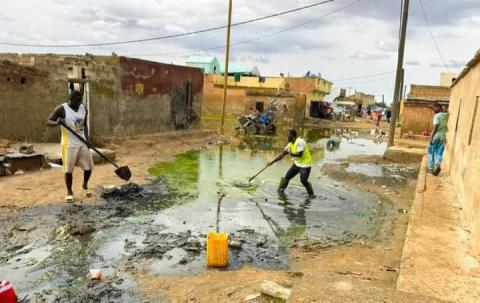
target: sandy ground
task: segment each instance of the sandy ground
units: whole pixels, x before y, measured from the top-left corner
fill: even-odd
[[[351,186],[377,194],[386,203],[391,203],[398,213],[392,226],[380,234],[375,239],[359,241],[350,245],[323,249],[306,247],[302,248],[294,248],[291,254],[291,269],[287,271],[270,271],[247,267],[237,271],[208,270],[198,276],[182,277],[171,277],[153,276],[146,272],[138,272],[134,277],[142,287],[143,293],[154,302],[158,302],[157,293],[165,294],[173,302],[242,302],[246,296],[260,291],[260,286],[263,280],[271,280],[292,289],[292,295],[288,302],[437,302],[434,298],[397,291],[396,286],[405,234],[408,222],[408,209],[410,208],[416,181],[408,181],[405,185],[390,181],[375,181],[362,175],[347,173],[342,165],[333,164],[325,167],[324,172],[334,179],[344,182]],[[387,163],[382,158],[376,157],[349,159],[350,162],[373,163]],[[269,302],[265,296],[251,302]]]
[[[409,292],[434,296],[454,302],[480,302],[480,265],[479,260],[469,254],[468,240],[469,234],[461,227],[460,212],[461,207],[452,184],[447,175],[443,172],[437,177],[425,173],[427,161],[427,156],[423,161],[408,231],[402,261],[400,276],[398,282],[398,288]]]
[[[416,181],[410,181],[405,184],[392,182],[385,178],[380,180],[346,172],[345,167],[339,164],[332,164],[324,168],[324,172],[334,179],[360,189],[375,193],[386,203],[398,210],[392,226],[388,227],[374,239],[358,241],[349,245],[323,249],[317,248],[293,248],[291,255],[291,269],[287,271],[271,271],[248,267],[235,271],[207,270],[198,276],[178,277],[155,276],[145,272],[133,272],[134,278],[138,283],[141,291],[150,302],[163,302],[164,296],[175,302],[242,302],[246,296],[258,292],[263,280],[270,280],[291,288],[293,294],[288,302],[436,302],[435,298],[398,291],[396,287],[402,252],[409,217],[408,213],[413,199]],[[151,135],[124,139],[113,139],[107,142],[105,147],[115,150],[120,163],[129,165],[133,173],[133,182],[141,183],[149,180],[147,170],[155,161],[164,160],[183,151],[201,148],[205,145],[216,143],[221,139],[214,132],[190,131],[176,133]],[[62,171],[58,169],[52,169],[0,179],[0,211],[10,211],[40,205],[62,203],[65,192]],[[115,175],[111,166],[103,164],[96,167],[91,182],[92,187],[104,184],[119,184],[123,183]],[[351,123],[324,121],[315,124],[319,127],[336,127],[355,128],[367,130],[374,127],[374,122],[363,120]],[[381,157],[358,157],[349,159],[350,163],[354,162],[387,164]],[[77,171],[74,177],[74,189],[80,199],[81,172]],[[252,302],[270,302],[263,297]],[[386,131],[386,123],[382,123]]]
[[[138,136],[129,138],[105,140],[105,147],[114,150],[117,154],[117,162],[122,165],[128,165],[132,172],[132,182],[141,183],[148,181],[149,177],[147,170],[157,161],[164,160],[174,155],[188,150],[201,148],[205,145],[214,144],[223,139],[213,132],[203,131],[182,131],[176,132]],[[0,212],[16,210],[28,207],[59,203],[63,203],[66,192],[64,181],[64,175],[62,169],[46,169],[41,171],[29,172],[22,175],[0,178]],[[95,167],[89,185],[93,189],[98,186],[111,184],[120,185],[124,182],[115,175],[113,166],[106,164],[100,164]],[[84,199],[81,187],[84,172],[77,168],[74,173],[74,192],[76,201],[89,202],[95,201],[95,197]]]

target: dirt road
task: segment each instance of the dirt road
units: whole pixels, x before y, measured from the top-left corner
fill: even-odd
[[[42,291],[40,298],[55,297],[61,301],[79,302],[87,298],[107,301],[130,292],[111,285],[134,282],[135,302],[140,298],[149,302],[241,302],[248,295],[258,292],[263,280],[271,280],[292,289],[291,302],[436,302],[436,299],[400,292],[395,289],[411,203],[416,182],[417,166],[402,166],[390,163],[379,156],[356,156],[325,163],[319,171],[327,177],[318,176],[313,182],[332,180],[347,189],[369,193],[375,198],[373,236],[362,237],[343,243],[332,241],[325,245],[300,239],[288,246],[289,270],[262,269],[249,265],[237,270],[202,270],[197,274],[171,275],[157,274],[147,265],[151,260],[162,261],[169,256],[165,252],[176,248],[179,242],[189,245],[189,241],[205,240],[203,233],[161,233],[168,214],[158,221],[142,215],[142,210],[137,209],[137,217],[127,220],[135,207],[141,206],[141,202],[94,204],[86,203],[73,211],[63,207],[63,183],[61,170],[48,170],[0,179],[0,191],[3,197],[1,206],[4,213],[3,221],[7,229],[0,235],[9,241],[8,253],[0,256],[0,265],[8,267],[22,265],[27,271],[30,267],[52,262],[54,267],[65,262],[83,277],[91,264],[103,264],[109,274],[105,281],[88,283],[83,286],[75,286],[78,279],[68,278],[69,290],[65,293],[62,286],[53,291]],[[119,162],[128,164],[133,172],[134,182],[141,183],[152,180],[147,171],[155,162],[168,159],[178,153],[214,144],[222,140],[215,133],[198,131],[146,136],[139,138],[107,141],[106,147],[116,151]],[[95,170],[92,185],[121,184],[109,165],[99,165]],[[105,241],[120,232],[126,221],[129,226],[125,232],[128,236],[112,242]],[[171,200],[166,193],[167,200],[156,200],[155,208],[162,210],[169,207]],[[202,252],[196,249],[187,254],[191,259],[185,262],[197,262]],[[37,239],[42,239],[43,245],[33,249],[25,239]],[[150,191],[154,197],[164,190],[164,184],[160,182],[156,191]],[[78,173],[75,177],[75,189],[79,189],[81,177]],[[46,254],[44,250],[48,245],[60,248]],[[77,250],[81,252],[79,260],[68,252]],[[324,203],[316,200],[307,212]],[[359,220],[367,220],[368,216],[358,212]],[[108,244],[103,249],[95,244],[103,241]],[[364,140],[352,145],[363,149]],[[252,302],[269,302],[264,296]],[[29,213],[32,206],[45,206]],[[204,160],[214,159],[213,154],[207,154]],[[29,225],[34,217],[38,225]],[[33,265],[29,265],[32,260],[29,256],[36,256]],[[39,217],[39,212],[44,214],[45,222]],[[340,203],[356,203],[354,199]],[[46,239],[44,234],[49,234],[52,239]],[[59,203],[59,207],[47,206]],[[12,210],[18,210],[18,218]],[[346,200],[338,195],[337,200]],[[332,194],[341,192],[333,189]]]
[[[238,271],[229,271],[209,270],[197,276],[190,276],[178,278],[172,277],[153,276],[147,272],[133,272],[135,279],[141,284],[144,295],[155,302],[155,293],[165,294],[174,302],[241,302],[246,296],[260,291],[260,286],[263,280],[270,280],[293,289],[292,296],[288,302],[437,302],[436,299],[406,293],[395,290],[405,234],[408,222],[408,211],[411,204],[416,183],[415,178],[386,177],[374,178],[345,171],[346,165],[342,164],[331,164],[324,167],[325,174],[336,180],[345,182],[349,185],[376,194],[381,202],[391,205],[396,213],[392,225],[384,226],[381,231],[375,238],[356,241],[350,244],[336,247],[323,248],[307,245],[303,247],[293,247],[290,256],[290,270],[282,271],[271,271],[248,267]],[[354,158],[345,160],[350,164],[380,163],[390,165],[379,157]],[[406,171],[407,167],[391,166],[393,170]],[[418,166],[409,167],[413,177]],[[264,297],[254,302],[269,302]]]
[[[216,133],[207,131],[180,131],[168,133],[156,134],[120,139],[105,140],[106,147],[116,152],[118,162],[129,166],[133,175],[131,182],[142,183],[149,181],[149,175],[147,171],[154,163],[166,159],[184,151],[201,148],[206,145],[216,144],[222,139]],[[35,206],[64,203],[65,189],[62,169],[46,169],[41,171],[29,172],[22,175],[0,178],[0,213]],[[123,183],[114,173],[114,168],[108,164],[102,164],[95,167],[90,182],[91,189],[103,185],[119,185]],[[93,202],[96,198],[83,198],[81,187],[83,176],[81,170],[77,169],[74,173],[74,191],[76,201]]]

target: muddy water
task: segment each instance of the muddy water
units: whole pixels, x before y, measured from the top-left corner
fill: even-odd
[[[288,251],[291,246],[314,245],[324,247],[346,243],[377,234],[390,211],[376,196],[353,189],[330,179],[321,172],[321,166],[325,163],[337,162],[351,155],[383,153],[385,146],[363,138],[341,138],[339,147],[330,153],[324,149],[332,130],[300,130],[308,142],[315,162],[310,178],[316,194],[316,198],[308,198],[298,179],[292,181],[284,196],[279,196],[276,191],[279,180],[292,163],[288,158],[269,168],[248,187],[238,187],[282,149],[286,142],[284,137],[266,138],[250,137],[235,145],[214,146],[201,151],[191,151],[177,156],[169,162],[159,163],[150,169],[151,174],[158,177],[158,182],[140,187],[127,187],[93,205],[78,206],[62,205],[29,209],[21,212],[0,217],[0,223],[5,227],[0,233],[0,276],[10,279],[19,294],[32,302],[44,300],[48,302],[57,300],[72,302],[97,301],[115,301],[119,302],[138,301],[135,284],[129,277],[129,272],[143,269],[155,274],[170,275],[191,275],[205,270],[205,241],[207,232],[215,230],[218,191],[226,194],[221,203],[219,229],[228,233],[232,239],[242,244],[241,248],[230,248],[229,269],[234,269],[246,264],[267,268],[288,268]],[[101,283],[91,282],[85,277],[90,268],[100,268],[106,277]]]
[[[339,147],[334,152],[326,152],[324,147],[332,131],[323,129],[301,131],[309,144],[314,162],[310,178],[316,194],[316,198],[308,198],[305,190],[297,177],[292,181],[284,196],[279,196],[276,190],[280,179],[293,163],[288,157],[269,168],[252,182],[252,186],[245,187],[237,185],[247,185],[248,178],[261,168],[280,151],[286,143],[285,138],[248,137],[237,145],[223,145],[201,151],[191,151],[177,156],[173,161],[160,163],[149,170],[152,175],[165,177],[170,187],[186,194],[180,203],[155,215],[155,223],[166,226],[166,232],[178,233],[194,230],[203,235],[215,229],[217,203],[219,191],[226,194],[221,203],[220,220],[219,229],[228,233],[232,239],[244,239],[241,231],[250,230],[256,231],[254,237],[265,237],[268,243],[262,256],[257,256],[260,249],[252,245],[241,248],[242,256],[232,255],[239,252],[232,248],[229,267],[232,269],[248,263],[267,268],[288,268],[288,248],[293,245],[316,242],[326,246],[346,243],[356,239],[375,236],[383,217],[389,211],[380,206],[376,196],[346,187],[339,182],[335,182],[322,174],[321,167],[324,163],[332,163],[353,155],[363,154],[368,155],[382,154],[386,145],[363,138],[341,138]],[[176,266],[175,262],[157,262],[154,267],[156,273],[167,274],[198,272],[204,269],[205,259],[203,252],[196,261],[187,268]]]

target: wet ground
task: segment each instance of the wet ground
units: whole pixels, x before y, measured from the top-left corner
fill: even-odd
[[[135,302],[141,300],[128,273],[142,269],[158,275],[191,275],[205,271],[205,235],[216,228],[218,193],[227,194],[221,201],[218,229],[228,233],[233,242],[230,251],[228,271],[248,264],[263,268],[276,269],[287,269],[289,248],[303,246],[327,247],[377,237],[397,213],[372,193],[360,191],[330,178],[322,172],[322,165],[341,162],[353,155],[382,155],[386,145],[351,133],[335,132],[339,143],[333,151],[326,151],[325,146],[335,131],[328,129],[301,130],[309,144],[315,163],[310,178],[316,194],[316,198],[308,198],[298,179],[293,180],[284,196],[279,196],[276,191],[279,180],[292,163],[286,159],[269,168],[248,186],[247,179],[275,156],[286,143],[284,137],[269,138],[249,137],[232,144],[216,146],[200,151],[192,151],[173,157],[172,161],[159,163],[148,171],[155,177],[154,183],[141,186],[132,184],[117,188],[106,188],[98,192],[101,197],[96,205],[67,205],[31,208],[19,213],[4,215],[0,221],[5,228],[0,232],[0,242],[5,243],[0,250],[0,276],[9,278],[23,301],[67,301],[71,302],[100,301]],[[346,164],[345,169],[349,172],[375,178],[409,178],[395,167],[372,164]],[[91,268],[101,268],[105,278],[101,282],[91,281],[86,277]]]

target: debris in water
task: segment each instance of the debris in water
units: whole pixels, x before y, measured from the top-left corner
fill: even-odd
[[[232,184],[234,187],[245,188],[253,187],[254,185],[247,181],[243,180],[234,180],[232,183]]]
[[[90,269],[89,271],[88,278],[90,278],[92,280],[101,280],[103,275],[101,271],[102,270],[96,269]]]
[[[259,246],[264,246],[267,242],[267,238],[265,236],[261,235],[257,238],[256,245]]]
[[[233,240],[231,239],[229,243],[229,246],[236,249],[241,249],[242,245],[243,245],[243,241],[239,240]]]

